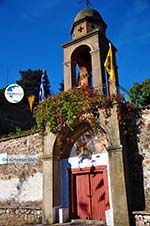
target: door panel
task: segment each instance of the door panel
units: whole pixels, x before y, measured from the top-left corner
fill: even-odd
[[[95,173],[91,174],[90,175],[91,190],[92,198],[92,219],[99,220],[105,220],[105,194],[104,183],[103,174],[101,173]]]
[[[80,175],[76,175],[76,193],[77,201],[76,199],[77,209],[77,216],[82,219],[90,219],[91,215],[90,217],[90,211],[91,213],[90,209],[91,205],[90,204],[90,200],[88,196],[90,192],[89,189],[89,175],[87,174],[78,174]]]
[[[84,172],[84,169],[82,169],[82,172],[76,170],[73,175],[72,173],[74,179],[71,181],[75,184],[71,187],[75,188],[72,191],[73,202],[72,207],[72,213],[79,218],[84,219],[105,220],[105,216],[106,204],[107,202],[107,206],[109,209],[109,202],[108,191],[106,173],[104,173],[105,167],[104,170],[95,170],[94,172],[89,170]]]

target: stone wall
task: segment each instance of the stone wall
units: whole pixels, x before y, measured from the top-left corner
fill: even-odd
[[[42,212],[41,208],[35,208],[37,207],[31,208],[17,208],[19,207],[13,208],[15,207],[11,208],[10,207],[8,208],[0,208],[0,225],[4,225],[2,226],[9,225],[7,226],[14,225],[21,225],[37,223],[41,223],[42,221]]]
[[[143,164],[143,172],[144,186],[145,204],[145,210],[150,211],[150,109],[146,108],[148,109],[143,110],[142,113],[140,121],[140,130],[138,147],[139,149],[139,154],[142,155],[143,159],[142,166]]]
[[[139,133],[138,136],[138,147],[139,155],[142,156],[142,167],[143,179],[142,184],[143,182],[144,191],[145,207],[143,211],[134,211],[133,213],[135,224],[137,226],[150,226],[150,109],[149,107],[141,111],[141,116],[138,122]]]
[[[13,224],[40,223],[42,219],[42,213],[43,187],[43,182],[42,163],[41,159],[42,149],[42,140],[39,134],[34,134],[27,136],[21,137],[14,139],[0,140],[0,223],[9,223],[10,226],[13,221]]]
[[[138,212],[136,213],[135,211],[134,216],[136,222],[136,226],[150,226],[150,213],[143,211],[142,212]]]
[[[6,139],[0,140],[0,225],[21,225],[32,223],[42,223],[43,180],[43,168],[41,158],[43,154],[42,145],[42,139],[39,134],[34,134],[28,136],[20,137],[13,139]],[[139,127],[138,142],[138,153],[142,158],[143,184],[144,182],[145,207],[145,211],[135,213],[134,215],[136,220],[136,226],[146,225],[150,225],[150,157],[150,109],[144,109],[142,113],[141,117],[138,123]],[[131,149],[129,154],[131,155]]]

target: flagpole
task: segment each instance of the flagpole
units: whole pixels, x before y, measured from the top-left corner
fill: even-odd
[[[109,87],[108,74],[105,68],[104,67],[105,78],[106,88],[105,86],[106,96],[109,96]]]

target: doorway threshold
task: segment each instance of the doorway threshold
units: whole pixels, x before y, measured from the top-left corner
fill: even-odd
[[[71,221],[72,225],[76,225],[74,224],[79,225],[77,224],[86,225],[93,226],[91,225],[96,226],[94,225],[101,226],[106,226],[106,225],[105,221],[99,220],[88,220],[76,219],[72,219]]]
[[[90,220],[84,220],[78,219],[80,220],[76,219],[75,220],[71,220],[71,222],[63,223],[52,224],[55,226],[107,226],[105,222],[104,221]]]

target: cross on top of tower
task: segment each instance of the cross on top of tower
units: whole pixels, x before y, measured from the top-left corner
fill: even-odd
[[[82,2],[85,2],[86,6],[89,8],[91,5],[92,7],[91,0],[82,0]]]

